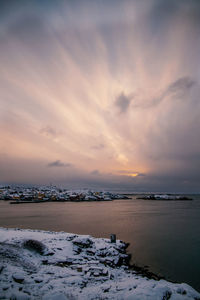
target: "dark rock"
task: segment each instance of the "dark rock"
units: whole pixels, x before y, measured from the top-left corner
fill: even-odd
[[[5,267],[6,266],[0,266],[0,274],[1,274],[3,270]]]
[[[74,248],[75,255],[79,255],[82,251],[83,250],[79,247],[75,247],[77,248]]]
[[[88,238],[82,239],[76,238],[73,240],[73,244],[81,248],[89,248],[93,245],[93,241]]]
[[[14,273],[12,277],[15,282],[22,284],[24,281],[24,276],[20,274],[16,273],[15,275]]]
[[[43,282],[43,279],[42,278],[36,278],[33,280],[37,283],[39,283]]]
[[[37,252],[38,253],[41,255],[44,255],[47,249],[45,245],[41,242],[36,240],[29,239],[29,240],[24,241],[23,245],[26,249]]]
[[[172,295],[171,291],[166,291],[163,296],[162,300],[166,300],[170,299],[171,295]]]
[[[111,287],[105,287],[107,288],[103,288],[103,292],[105,293],[109,292],[110,288]]]
[[[42,260],[42,264],[45,265],[47,265],[48,264],[48,260]]]
[[[56,253],[52,252],[48,252],[45,254],[42,255],[48,256],[52,256]]]
[[[182,288],[178,288],[177,291],[177,293],[182,294],[180,295],[184,295],[187,294],[186,290],[185,290]]]

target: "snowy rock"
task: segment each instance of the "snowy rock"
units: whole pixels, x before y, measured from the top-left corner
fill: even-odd
[[[34,251],[35,251],[42,255],[46,253],[44,252],[47,251],[46,247],[42,242],[35,240],[31,239],[27,239],[29,240],[25,240],[23,243],[23,246],[28,249]]]
[[[74,244],[82,248],[88,248],[92,246],[93,242],[92,240],[86,237],[87,238],[82,238],[78,237],[73,240],[73,244]]]
[[[35,277],[34,280],[36,283],[40,283],[43,282],[43,278],[39,277]]]
[[[24,282],[24,274],[20,273],[16,273],[12,275],[13,280],[18,283],[20,283],[20,284]]]
[[[3,285],[2,288],[2,290],[8,290],[9,289],[9,285]],[[0,299],[1,299],[1,298],[0,297]]]
[[[181,300],[200,299],[200,294],[187,284],[176,284],[162,280],[149,279],[128,268],[127,263],[126,244],[117,240],[116,243],[110,243],[110,239],[97,239],[90,236],[75,235],[62,232],[53,232],[47,231],[10,229],[0,228],[0,257],[2,266],[6,266],[0,274],[0,299],[25,300],[36,300],[40,299],[45,300],[90,300],[94,299],[121,300],[141,300],[145,299],[152,300]],[[24,246],[24,241],[34,241],[31,245],[30,249]],[[54,252],[53,256],[44,257],[47,248],[49,253]],[[35,250],[35,241],[37,245],[42,246],[41,250]],[[78,249],[81,249],[80,253],[74,252]]]
[[[44,300],[69,300],[73,298],[69,297],[68,297],[62,293],[57,293],[53,294],[50,294],[46,295],[41,299]]]
[[[10,300],[30,300],[31,299],[30,296],[29,296],[24,293],[18,292],[14,292],[16,293],[11,295]]]

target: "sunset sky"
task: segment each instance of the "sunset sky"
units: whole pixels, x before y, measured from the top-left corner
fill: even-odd
[[[200,1],[186,0],[135,0],[129,1],[107,0],[75,1],[53,0],[18,1],[2,0],[0,4],[0,183],[60,184],[69,187],[116,188],[129,191],[200,192]]]

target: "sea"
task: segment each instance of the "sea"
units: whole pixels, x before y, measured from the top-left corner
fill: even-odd
[[[165,277],[165,279],[175,282],[186,282],[200,292],[200,195],[189,195],[194,201],[143,200],[137,199],[139,195],[131,195],[129,199],[99,202],[63,202],[29,203],[15,205],[8,202],[10,201],[0,201],[0,227],[49,230],[50,231],[63,231],[73,233],[91,235],[95,237],[101,237],[110,238],[110,234],[116,234],[117,238],[129,243],[130,244],[127,250],[131,255],[131,263],[135,264],[141,267],[148,267],[150,271]]]

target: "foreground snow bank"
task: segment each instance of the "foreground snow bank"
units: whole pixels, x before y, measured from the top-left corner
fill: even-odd
[[[126,266],[128,257],[125,251],[126,246],[123,242],[119,241],[112,243],[107,239],[97,239],[90,236],[84,236],[59,232],[53,232],[30,230],[10,229],[0,228],[0,299],[24,300],[33,299],[51,300],[96,299],[119,299],[134,300],[150,299],[154,300],[159,299],[200,299],[200,294],[187,284],[175,284],[162,280],[158,281],[142,277],[131,271]]]

